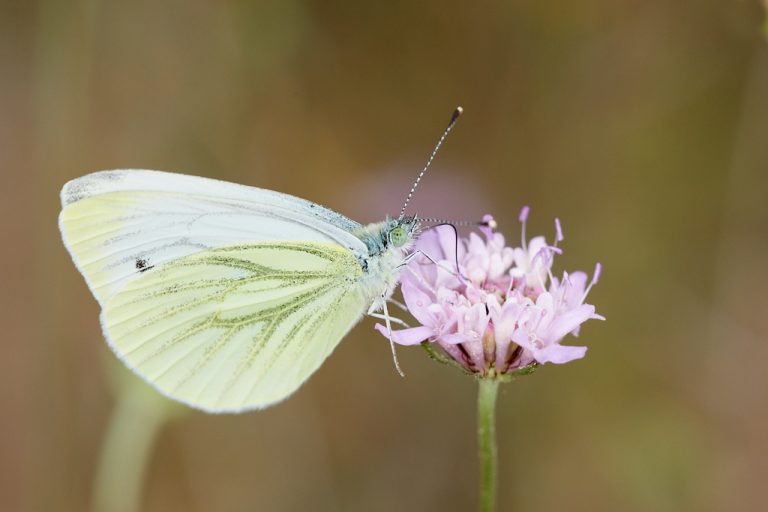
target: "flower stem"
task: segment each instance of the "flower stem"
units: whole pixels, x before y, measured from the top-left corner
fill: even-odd
[[[480,473],[480,489],[479,512],[494,512],[496,508],[496,495],[498,464],[497,459],[497,447],[495,427],[495,410],[499,381],[494,379],[480,379],[478,391],[478,446]]]
[[[153,449],[157,435],[164,424],[175,415],[176,407],[132,376],[130,381],[121,382],[116,405],[111,417],[101,451],[92,498],[92,509],[96,512],[136,512],[142,509],[141,505],[144,477]]]

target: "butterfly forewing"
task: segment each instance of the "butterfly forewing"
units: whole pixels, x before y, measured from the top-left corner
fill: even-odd
[[[204,250],[140,272],[105,304],[102,313],[102,323],[112,348],[132,368],[166,395],[207,411],[229,412],[263,407],[287,397],[309,377],[362,315],[366,305],[356,285],[362,273],[361,266],[349,251],[336,244],[312,242],[265,242]]]
[[[366,254],[367,248],[353,233],[361,225],[341,215],[316,204],[277,192],[203,178],[155,171],[133,170],[119,170],[94,173],[69,182],[61,192],[63,208],[59,221],[65,243],[96,297],[102,305],[139,271],[143,271],[169,261],[211,248],[253,241],[283,241],[287,240],[336,243],[358,256]]]

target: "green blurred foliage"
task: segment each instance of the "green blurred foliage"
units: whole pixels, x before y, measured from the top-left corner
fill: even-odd
[[[566,239],[558,270],[590,269],[597,259],[605,265],[604,279],[589,297],[609,320],[583,329],[588,358],[563,367],[548,366],[503,388],[499,404],[501,510],[575,511],[760,510],[768,471],[766,376],[768,216],[768,60],[760,2],[630,0],[477,2],[203,1],[7,1],[0,3],[0,160],[2,191],[4,330],[0,402],[5,419],[0,444],[0,510],[87,510],[103,441],[121,396],[111,384],[95,303],[62,246],[56,225],[59,189],[66,180],[100,168],[139,167],[181,171],[271,188],[318,201],[364,222],[395,213],[454,106],[462,104],[465,112],[413,202],[415,211],[431,216],[472,219],[491,211],[512,241],[519,236],[515,219],[521,205],[533,205],[530,232],[552,234],[552,217],[562,218]],[[237,416],[207,416],[193,411],[160,426],[149,461],[141,510],[469,510],[475,504],[474,382],[433,362],[418,349],[399,351],[407,379],[396,376],[386,344],[365,319],[310,381],[291,400],[265,411]],[[132,429],[148,428],[138,416]]]

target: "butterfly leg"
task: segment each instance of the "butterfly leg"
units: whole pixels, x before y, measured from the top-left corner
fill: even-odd
[[[461,279],[465,279],[463,275],[450,268],[445,266],[427,254],[420,250],[416,250],[404,258],[400,264],[395,268],[400,268],[407,265],[414,257],[419,255],[423,256],[431,262],[440,268],[444,270]]]
[[[396,317],[390,317],[391,322],[402,326],[408,328],[411,326],[404,321]],[[380,319],[385,320],[386,320],[386,318],[383,314],[375,313],[370,313],[369,316]]]
[[[390,297],[387,301],[396,306],[402,310],[407,312],[408,310],[406,305],[399,301]]]
[[[403,378],[405,375],[400,368],[396,353],[395,344],[392,337],[391,318],[388,313],[386,297],[382,296],[382,300],[381,302],[383,311],[383,315],[386,325],[388,338],[389,338],[392,355],[396,370]]]

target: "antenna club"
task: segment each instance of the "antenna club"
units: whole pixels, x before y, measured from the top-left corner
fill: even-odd
[[[461,106],[457,106],[451,117],[451,118],[449,122],[449,126],[453,125],[459,117],[463,112],[463,108]]]
[[[484,226],[490,228],[494,230],[498,227],[498,223],[495,220],[490,214],[487,214],[483,216],[482,220],[479,224],[480,226]]]

